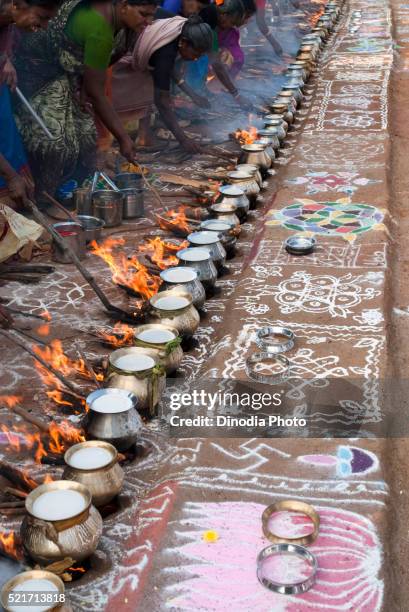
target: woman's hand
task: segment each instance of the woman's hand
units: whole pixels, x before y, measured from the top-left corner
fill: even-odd
[[[190,96],[192,100],[198,107],[205,109],[210,109],[211,105],[208,99],[204,96],[199,95],[199,94],[194,93]]]
[[[7,185],[9,192],[10,197],[17,203],[24,203],[24,200],[29,199],[33,197],[33,186],[28,183],[25,179],[20,176],[16,174],[11,178],[7,180]]]
[[[233,96],[238,105],[244,110],[250,112],[253,110],[253,104],[244,98],[239,94]]]
[[[15,69],[11,61],[7,58],[2,69],[0,77],[0,83],[6,84],[13,92],[16,88],[17,84],[17,74]]]
[[[184,138],[180,143],[183,148],[184,149],[188,152],[192,154],[199,154],[204,152],[203,146],[199,143],[191,139],[187,138]]]
[[[135,144],[131,138],[127,134],[119,141],[120,153],[128,162],[133,163],[136,157],[136,151]]]

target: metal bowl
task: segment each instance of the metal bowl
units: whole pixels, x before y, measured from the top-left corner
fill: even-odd
[[[288,253],[295,255],[305,255],[311,253],[314,249],[316,245],[316,239],[313,237],[299,235],[295,235],[289,237],[285,242],[285,247]]]
[[[11,578],[2,586],[0,603],[6,611],[15,610],[16,605],[20,604],[9,604],[7,603],[9,595],[16,587],[32,580],[45,580],[54,585],[59,590],[54,595],[64,595],[65,591],[64,584],[60,577],[53,573],[45,570],[33,570],[23,572]],[[37,608],[37,609],[41,609],[45,612],[47,611],[60,610],[60,606],[52,604]],[[24,611],[24,606],[27,606],[27,603],[20,603]],[[68,603],[66,597],[65,599],[66,603]],[[24,591],[20,592],[24,595]]]
[[[86,242],[88,243],[94,240],[97,241],[101,238],[102,230],[105,226],[105,222],[103,220],[96,217],[85,215],[78,215],[78,219],[83,227]]]

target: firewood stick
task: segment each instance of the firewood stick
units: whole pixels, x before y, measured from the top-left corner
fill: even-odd
[[[111,303],[106,296],[104,292],[100,289],[91,273],[85,268],[75,253],[60,234],[49,224],[45,216],[38,208],[35,203],[28,199],[24,199],[24,204],[31,212],[35,220],[45,228],[64,252],[68,254],[71,260],[78,270],[94,291],[106,309],[111,315],[115,315],[123,320],[134,321],[139,318],[133,313],[127,312]]]
[[[0,503],[0,507],[1,509],[14,508],[19,508],[24,507],[25,503],[24,500],[19,500],[21,501],[11,502],[2,502]]]
[[[14,327],[14,329],[24,336],[35,342],[36,344],[40,344],[43,346],[47,346],[47,343],[41,339],[33,335],[29,332],[20,328],[16,327]]]
[[[0,506],[0,514],[8,516],[18,516],[22,515],[26,513],[26,511],[25,507],[11,508],[1,508]]]
[[[77,349],[77,352],[80,357],[83,360],[86,367],[92,376],[93,379],[98,389],[100,389],[101,385],[93,368],[86,356],[80,349]]]
[[[67,557],[59,561],[54,562],[48,565],[43,568],[46,572],[47,571],[54,573],[58,575],[64,572],[69,568],[74,565],[75,561],[75,560],[70,557]]]
[[[79,223],[79,222],[78,218],[69,211],[65,209],[63,205],[58,202],[58,201],[45,191],[42,191],[42,195],[48,199],[51,203],[65,214],[68,218],[77,223]]]
[[[10,339],[18,346],[24,350],[29,354],[49,371],[63,384],[72,392],[73,396],[78,399],[83,400],[85,396],[82,394],[81,390],[77,388],[74,384],[69,381],[58,371],[54,367],[49,364],[41,357],[35,353],[35,351],[28,346],[17,336],[15,331],[11,330],[4,330],[0,329],[0,333]]]
[[[27,475],[21,470],[11,465],[3,460],[0,460],[0,475],[18,487],[18,489],[21,489],[30,491],[36,488],[39,484],[38,482]]]
[[[8,306],[5,306],[5,308],[14,314],[24,317],[38,319],[45,323],[45,320],[43,316],[35,314],[27,313],[19,310]]]
[[[26,421],[34,425],[38,428],[45,433],[49,433],[49,425],[37,417],[31,414],[23,408],[17,405],[8,409],[12,410],[11,411],[18,415]]]
[[[4,489],[4,493],[7,493],[23,500],[27,497],[28,494],[25,492],[15,488],[6,486]]]

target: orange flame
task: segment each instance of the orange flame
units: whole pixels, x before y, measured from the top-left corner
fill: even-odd
[[[45,346],[34,345],[33,349],[35,353],[61,373],[64,377],[73,374],[77,374],[89,380],[93,378],[91,374],[86,367],[83,359],[72,360],[64,353],[61,340],[56,339],[51,341],[49,345]],[[61,389],[62,384],[58,379],[36,360],[35,365],[45,386]],[[48,392],[49,397],[54,400],[55,394],[54,392]],[[97,374],[98,380],[103,381],[103,374]]]
[[[253,143],[257,138],[257,128],[252,126],[247,129],[249,130],[236,130],[235,134],[234,135],[236,139],[242,145],[248,145]]]
[[[183,241],[182,243],[177,245],[163,240],[158,236],[148,239],[146,244],[138,247],[139,252],[147,254],[153,263],[163,270],[169,267],[178,265],[179,261],[175,255],[180,250],[188,246],[188,241]]]
[[[19,542],[15,532],[11,531],[8,533],[0,533],[0,548],[4,553],[13,558],[18,560],[22,559],[23,555],[21,548],[21,543]]]
[[[102,330],[98,331],[98,335],[102,340],[110,345],[115,348],[119,348],[125,346],[129,346],[133,344],[134,336],[134,329],[125,324],[121,323],[116,323],[111,334]]]
[[[23,446],[34,453],[34,459],[37,464],[41,463],[43,458],[47,456],[49,452],[56,454],[63,454],[70,445],[85,441],[85,437],[83,431],[74,427],[67,419],[59,423],[51,422],[48,429],[48,443],[44,444],[42,436],[46,439],[47,433],[34,433],[28,432],[25,425],[15,425],[13,432],[4,424],[0,424],[0,430],[5,434],[8,444],[7,451],[21,452]],[[26,483],[32,488],[38,485],[25,474]]]
[[[8,408],[12,408],[22,401],[22,396],[4,395],[0,395],[0,404],[5,403]]]
[[[44,311],[40,313],[40,316],[45,320],[43,321],[50,322],[52,319],[51,314],[46,310],[44,310]]]
[[[192,231],[187,217],[185,211],[187,207],[182,204],[179,208],[175,209],[171,209],[163,212],[163,216],[168,223],[176,227],[189,233]],[[161,223],[161,219],[162,218],[158,217],[159,226],[163,229],[167,229],[166,224]]]
[[[121,239],[108,238],[100,245],[94,241],[91,244],[92,253],[105,261],[111,270],[113,282],[127,287],[146,298],[149,298],[156,294],[160,285],[160,278],[150,274],[145,266],[140,263],[136,256],[133,256],[128,259],[123,251],[114,253],[114,249],[124,245],[125,241]]]
[[[47,323],[40,325],[36,330],[37,334],[44,337],[44,336],[48,336],[50,332],[50,325]]]

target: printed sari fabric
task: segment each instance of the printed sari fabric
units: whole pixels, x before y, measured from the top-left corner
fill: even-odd
[[[16,65],[20,86],[32,106],[43,120],[53,136],[52,140],[48,138],[41,128],[21,104],[17,110],[17,122],[36,181],[37,193],[45,190],[53,194],[58,185],[82,169],[85,176],[95,165],[96,145],[96,131],[94,117],[80,108],[80,92],[84,68],[83,63],[83,49],[68,38],[65,33],[66,23],[71,13],[81,0],[69,0],[63,4],[56,17],[50,22],[48,30],[22,36],[17,54]]]
[[[8,87],[4,84],[0,84],[0,152],[16,172],[21,175],[29,175],[27,161],[19,133],[16,126],[12,111],[11,99]],[[10,27],[0,28],[0,74],[7,57],[11,54],[11,48],[12,28]],[[5,180],[0,175],[0,196],[3,201],[7,195],[8,191]]]

